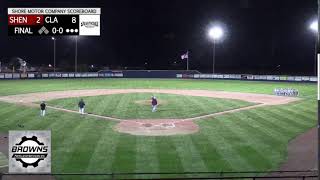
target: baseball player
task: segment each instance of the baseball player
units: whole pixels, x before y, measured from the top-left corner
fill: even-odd
[[[274,94],[277,95],[278,95],[278,88],[275,88],[274,90]]]
[[[79,109],[79,113],[82,114],[84,114],[85,103],[84,103],[83,99],[81,99],[78,104]]]
[[[45,116],[46,110],[46,105],[44,101],[42,101],[40,105],[40,114],[41,116]]]
[[[157,104],[158,104],[157,100],[155,96],[152,96],[151,104],[152,106],[152,112],[155,112],[157,108]]]

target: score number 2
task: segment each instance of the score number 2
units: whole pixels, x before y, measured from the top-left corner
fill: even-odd
[[[38,24],[42,23],[41,22],[41,17],[38,16],[36,22]]]

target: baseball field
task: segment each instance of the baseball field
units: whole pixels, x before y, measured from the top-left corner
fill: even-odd
[[[52,172],[57,173],[70,173],[151,172],[232,171],[258,171],[277,170],[287,159],[288,143],[297,136],[316,126],[316,84],[306,83],[271,82],[224,80],[187,80],[165,79],[87,79],[55,80],[17,80],[0,82],[0,133],[3,137],[11,130],[52,130]],[[299,90],[300,94],[298,98],[273,96],[274,88],[294,88]],[[80,115],[77,111],[77,104],[81,97],[86,102],[86,115]],[[46,101],[48,108],[46,117],[39,116],[39,104],[42,100]],[[151,112],[150,101],[151,96],[156,96],[160,103],[156,112]],[[7,163],[6,152],[0,148],[0,166],[5,167]],[[161,174],[153,177],[162,177]]]

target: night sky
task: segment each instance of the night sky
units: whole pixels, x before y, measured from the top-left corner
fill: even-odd
[[[223,73],[286,74],[313,75],[314,71],[314,58],[315,34],[309,30],[309,23],[316,18],[317,0],[102,0],[104,1],[78,0],[51,1],[45,0],[0,0],[0,60],[5,63],[12,57],[20,57],[27,60],[31,65],[52,64],[53,58],[53,43],[49,37],[7,37],[7,7],[101,7],[101,37],[80,37],[78,47],[78,57],[79,64],[93,64],[99,66],[110,66],[114,68],[127,67],[143,67],[149,69],[186,69],[185,61],[180,60],[180,56],[189,49],[190,55],[190,63],[191,69],[196,69],[202,72],[210,72],[212,68],[212,43],[206,34],[211,24],[217,22],[224,25],[226,32],[226,37],[217,45],[216,54],[216,73]],[[73,65],[75,42],[69,37],[57,37],[57,66]]]

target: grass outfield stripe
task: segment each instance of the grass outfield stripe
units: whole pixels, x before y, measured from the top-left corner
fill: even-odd
[[[298,129],[300,132],[303,129],[310,128],[310,126],[308,126],[302,123],[299,123],[299,122],[287,117],[287,114],[283,114],[278,112],[278,113],[273,111],[270,109],[266,110],[261,108],[259,111],[266,116],[270,118],[279,119],[281,119],[281,121],[286,123],[289,124],[285,127],[294,127]]]
[[[115,156],[115,158],[112,164],[112,171],[116,173],[125,172],[135,172],[136,168],[136,138],[138,137],[124,134],[120,134],[116,147]]]
[[[1,117],[4,117],[0,119],[2,120],[1,121],[0,128],[2,129],[6,128],[12,124],[11,117],[15,115],[16,111],[20,110],[14,107],[14,106],[10,104],[11,105],[7,104],[7,105],[0,104],[0,109],[2,109],[2,108],[6,110],[5,112],[1,112]]]
[[[305,114],[311,114],[315,116],[316,116],[317,107],[309,107],[309,105],[307,104],[299,104],[299,106],[289,106],[287,107],[283,106],[279,106],[278,110],[294,111],[292,112],[297,113],[297,109],[300,113],[300,111],[304,113]]]
[[[116,148],[119,141],[119,137],[120,135],[119,133],[115,133],[110,126],[113,126],[113,123],[109,123],[108,126],[105,126],[105,129],[101,135],[101,138],[97,141],[97,145],[94,152],[93,152],[90,160],[87,167],[86,172],[91,173],[112,173],[112,165],[114,160],[116,156]]]
[[[296,115],[303,114],[307,116],[307,117],[305,118],[309,118],[314,120],[315,122],[316,120],[317,111],[316,113],[317,108],[315,108],[305,107],[301,105],[300,107],[294,107],[296,108],[291,107],[285,108],[286,107],[282,107],[279,109],[278,110],[290,112],[290,115]],[[310,117],[308,117],[309,114]],[[312,110],[309,109],[314,109]],[[297,112],[302,112],[300,113]]]
[[[273,135],[279,139],[283,139],[282,140],[286,139],[288,135],[294,133],[295,131],[291,129],[288,129],[287,126],[279,125],[279,120],[277,119],[273,119],[267,118],[264,116],[260,114],[262,113],[258,110],[256,109],[254,110],[250,110],[242,113],[248,114],[247,115],[252,118],[251,119],[250,122],[255,123],[263,129],[265,129],[271,135]]]
[[[51,134],[52,132],[52,137],[55,137],[53,138],[52,139],[52,143],[58,144],[63,143],[63,139],[64,140],[71,137],[69,135],[71,129],[75,129],[75,122],[73,121],[78,121],[78,119],[71,119],[69,115],[68,114],[64,114],[59,117],[62,119],[69,119],[66,121],[60,121],[58,120],[53,123],[49,126],[46,128],[51,129],[52,129]],[[54,145],[56,146],[52,146],[52,151],[58,151],[59,149],[64,147]],[[61,133],[65,131],[69,133]],[[78,122],[77,124],[79,124]]]
[[[7,127],[11,127],[8,129],[12,130],[16,129],[20,129],[20,127],[18,127],[18,124],[24,124],[28,122],[33,120],[31,116],[31,114],[33,114],[36,112],[31,108],[25,108],[16,106],[16,112],[13,114],[8,115],[7,119],[9,120],[6,124]],[[4,128],[6,128],[5,126]]]
[[[247,121],[251,119],[252,118],[246,115],[242,116],[241,116],[238,114],[230,114],[230,119],[234,119],[234,121],[233,123],[240,128],[243,129],[243,132],[247,132],[248,135],[255,135],[250,137],[253,138],[258,138],[261,143],[262,141],[263,145],[264,146],[273,147],[275,143],[276,144],[283,142],[272,136],[265,132],[264,133],[263,127],[259,126],[255,123],[251,123]]]
[[[64,113],[58,112],[60,111],[51,110],[47,110],[46,112],[46,116],[44,117],[40,117],[42,116],[32,114],[31,119],[29,122],[24,122],[25,129],[38,129],[45,130],[50,129],[49,127],[53,124],[57,123],[61,123],[59,120]]]
[[[81,133],[76,136],[73,136],[77,139],[75,139],[74,148],[70,158],[68,160],[67,164],[72,164],[71,167],[67,167],[74,172],[85,172],[87,168],[88,164],[91,159],[92,155],[94,151],[98,141],[95,140],[100,138],[103,132],[101,129],[105,128],[104,127],[100,125],[89,128],[85,130],[87,131],[82,131]],[[81,147],[82,148],[77,148],[77,147]]]
[[[240,155],[246,158],[249,163],[255,166],[255,169],[258,171],[262,171],[267,169],[271,169],[276,168],[272,165],[275,164],[274,161],[275,160],[279,160],[279,156],[278,158],[270,159],[269,158],[265,156],[264,152],[260,152],[255,149],[255,146],[251,145],[245,145],[241,146],[236,146],[235,148]],[[250,154],[250,156],[247,156],[247,154]],[[258,162],[260,163],[257,163]]]
[[[78,145],[81,143],[84,147],[86,144],[85,137],[88,130],[92,125],[92,121],[83,119],[79,119],[79,123],[75,124],[76,126],[71,130],[67,130],[61,131],[67,134],[65,139],[57,139],[52,141],[53,145],[51,146],[55,146],[59,148],[54,152],[53,150],[53,158],[55,158],[53,162],[58,163],[53,165],[56,167],[55,172],[80,172],[76,170],[77,166],[77,164],[75,164],[74,160],[81,154],[77,154],[77,150],[80,149]],[[63,156],[60,155],[63,154]]]
[[[261,131],[262,135],[261,136],[265,138],[272,139],[277,139],[278,137],[273,135],[273,134],[265,130],[263,126],[260,126],[253,122],[248,123],[249,120],[250,122],[250,117],[243,116],[238,114],[239,115],[230,115],[228,119],[229,119],[229,123],[223,122],[221,122],[225,120],[217,118],[217,123],[219,123],[222,128],[221,133],[223,133],[224,137],[228,137],[232,140],[231,141],[230,143],[238,145],[251,144],[258,144],[262,143],[260,137],[256,136],[252,136],[252,133],[248,133],[248,127],[243,125],[244,124],[250,124],[249,128],[253,127],[258,130],[256,131]],[[270,144],[261,144],[265,149],[270,148]],[[281,142],[277,140],[276,142]]]
[[[314,108],[314,110],[312,110],[301,108],[301,110],[302,114],[309,115],[312,117],[313,117],[313,118],[316,122],[317,117],[316,119],[317,111],[316,113],[317,108]],[[288,110],[290,110],[289,108]]]
[[[280,114],[286,114],[286,117],[299,124],[309,126],[307,127],[314,126],[316,122],[316,113],[312,113],[310,116],[310,113],[306,113],[302,111],[301,113],[297,114],[296,111],[286,110],[273,109],[273,111],[279,112],[277,113]],[[297,120],[296,121],[297,115],[304,117]]]
[[[174,141],[175,148],[177,151],[183,166],[184,171],[191,172],[208,171],[208,170],[204,161],[204,159],[208,159],[203,157],[199,151],[199,150],[194,144],[191,136],[176,136],[172,138],[173,143]]]
[[[94,144],[90,144],[90,158],[88,155],[87,164],[86,162],[87,167],[85,171],[83,172],[92,173],[111,173],[112,169],[111,165],[115,155],[115,145],[118,141],[118,133],[113,132],[111,127],[110,127],[112,123],[108,122],[110,123],[98,123],[96,128],[95,131],[99,131],[99,133],[95,133],[93,132],[91,133],[96,135],[94,136],[93,136],[91,141],[89,140],[88,139],[89,142],[94,141],[96,142]]]
[[[86,172],[95,173],[110,173],[112,172],[112,168],[111,166],[113,161],[115,157],[116,145],[118,143],[120,134],[113,131],[112,127],[113,127],[115,123],[111,122],[109,122],[104,124],[104,129],[103,127],[102,133],[99,138],[96,139],[97,143],[94,152],[93,152],[90,160],[87,167]]]
[[[156,144],[157,156],[159,164],[159,168],[160,172],[184,172],[183,166],[181,162],[181,160],[179,156],[175,146],[171,138],[173,137],[157,137],[156,140]],[[162,175],[161,174],[161,178],[167,177]]]
[[[270,161],[272,162],[272,160],[268,160],[269,159],[264,158],[264,153],[269,150],[274,148],[274,144],[266,144],[261,141],[261,137],[268,138],[270,138],[269,134],[265,133],[262,130],[263,135],[258,137],[255,133],[255,136],[252,136],[253,132],[248,134],[248,128],[244,129],[242,125],[241,124],[242,119],[236,119],[240,117],[238,116],[232,116],[234,117],[229,119],[234,119],[233,123],[224,123],[224,121],[218,118],[216,122],[219,126],[219,131],[229,144],[232,144],[234,149],[243,157],[245,157],[247,162],[252,166],[256,168],[261,170],[270,168]],[[252,153],[250,157],[247,157],[243,153],[243,149],[247,149],[246,148]],[[257,159],[264,160],[261,162],[257,163]],[[271,139],[275,139],[272,136]],[[255,156],[252,159],[251,156]],[[256,161],[252,161],[255,159],[256,157]],[[235,126],[239,128],[234,128]]]
[[[11,112],[9,111],[13,111],[16,109],[14,109],[12,104],[0,102],[1,110],[0,108],[0,113],[1,115],[7,113]]]
[[[225,119],[219,120],[218,118],[217,123],[221,122],[221,126],[225,128],[220,128],[221,132],[226,134],[223,135],[226,137],[230,136],[230,138],[239,137],[243,141],[237,142],[238,140],[231,141],[230,144],[233,144],[235,149],[244,157],[247,157],[247,161],[258,170],[268,170],[274,166],[274,161],[281,158],[282,153],[284,148],[280,148],[275,146],[277,142],[277,144],[282,143],[277,140],[279,137],[267,131],[261,126],[257,126],[257,131],[261,131],[260,134],[256,133],[251,133],[249,129],[240,123],[245,123],[246,125],[248,119],[238,115],[229,115],[234,117],[229,117],[231,123],[224,123]],[[274,140],[276,138],[276,143],[268,143],[264,143],[267,137],[268,142],[273,142],[268,139]],[[248,153],[251,156],[246,156],[245,149],[248,149]],[[265,154],[270,154],[271,151],[273,153],[265,158]],[[281,141],[283,142],[287,142],[287,138]],[[250,122],[249,125],[255,124],[255,122]],[[257,162],[257,159],[261,160],[261,162]]]
[[[146,137],[138,136],[137,139],[136,164],[136,168],[135,172],[137,173],[144,172],[153,172],[157,173],[160,172],[159,167],[159,165],[156,147],[156,138],[158,137]],[[149,176],[143,176],[143,178],[160,178],[160,175],[151,175]],[[134,178],[142,178],[141,176],[137,176]]]
[[[230,166],[231,171],[239,171],[254,170],[255,168],[250,164],[246,161],[245,157],[240,156],[240,154],[233,149],[233,145],[229,143],[227,139],[221,134],[220,125],[215,123],[216,119],[215,120],[209,121],[198,121],[199,126],[200,124],[201,134],[205,136],[209,143],[207,144],[210,144],[216,148],[216,152],[221,155],[224,159],[223,161],[227,161]]]
[[[232,168],[230,164],[224,157],[218,150],[216,146],[210,142],[207,136],[201,133],[200,134],[192,135],[191,138],[192,143],[194,147],[194,151],[198,153],[199,155],[199,159],[201,158],[200,164],[204,163],[205,167],[204,171],[205,170],[210,171],[225,171],[232,170]],[[191,166],[193,163],[195,162],[191,162]]]
[[[16,111],[20,112],[22,111],[26,111],[26,107],[14,105],[15,104],[6,103],[2,103],[1,101],[0,105],[1,109],[1,116],[8,117],[9,117],[17,113]],[[6,119],[4,120],[8,120],[10,119]],[[6,122],[4,121],[2,120],[2,122]]]
[[[311,99],[313,100],[307,100],[299,101],[291,103],[287,106],[285,107],[298,107],[306,109],[315,111],[317,108],[317,100],[315,99]]]
[[[284,120],[274,117],[270,117],[261,110],[261,108],[257,108],[257,109],[246,112],[246,114],[249,114],[254,113],[259,116],[254,120],[258,120],[258,122],[262,122],[264,121],[269,123],[276,127],[277,128],[282,130],[278,132],[287,132],[282,134],[284,134],[285,137],[286,135],[287,134],[292,134],[300,130],[299,129],[299,128],[289,123],[291,122],[285,121]]]

